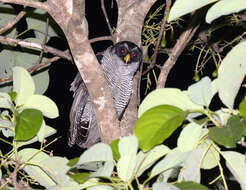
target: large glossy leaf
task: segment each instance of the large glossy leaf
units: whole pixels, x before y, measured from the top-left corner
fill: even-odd
[[[216,84],[218,89],[220,99],[221,99],[224,104],[230,108],[233,108],[235,98],[237,94],[241,84],[245,76],[246,72],[246,60],[245,53],[246,45],[246,41],[242,41],[244,42],[241,42],[232,49],[226,56],[222,61],[218,71],[218,76]]]
[[[177,183],[174,185],[178,187],[179,188],[181,189],[179,190],[208,190],[210,189],[205,186],[194,182],[182,182],[181,183]]]
[[[17,92],[16,103],[17,106],[23,105],[30,96],[34,94],[35,88],[34,82],[32,78],[28,72],[27,71],[27,70],[22,67],[17,66],[13,68],[13,91]]]
[[[39,182],[39,184],[47,188],[51,187],[56,185],[56,184],[50,176],[49,178],[49,175],[39,167],[41,161],[46,160],[44,159],[51,158],[47,154],[36,149],[32,148],[25,148],[18,152],[18,154],[21,158],[23,163],[24,162],[29,162],[29,164],[31,163],[32,165],[27,165],[24,167],[24,171],[28,173],[27,174],[35,179]]]
[[[168,190],[179,190],[181,189],[171,184],[163,182],[157,182],[153,184],[152,189],[155,190],[165,190],[163,189]]]
[[[35,136],[38,132],[42,124],[43,118],[42,114],[39,110],[31,109],[25,109],[16,117],[15,136],[15,140],[26,140],[30,139]]]
[[[189,123],[182,131],[178,139],[178,146],[177,146],[180,151],[184,152],[193,150],[198,143],[199,140],[202,132],[202,126],[199,125],[195,123]]]
[[[176,148],[175,148],[166,155],[164,159],[160,160],[153,168],[151,172],[150,178],[151,177],[153,177],[167,170],[177,166],[181,164],[187,157],[189,154],[189,152],[181,152]]]
[[[30,144],[37,142],[37,141],[42,142],[43,140],[44,139],[56,133],[56,130],[53,128],[45,124],[44,119],[41,127],[37,134],[34,137],[27,141],[19,141],[17,142],[17,146],[19,147]]]
[[[111,177],[114,167],[114,162],[112,161],[106,161],[103,166],[96,171],[97,172],[91,173],[93,174],[89,177]]]
[[[168,22],[170,22],[188,13],[190,13],[200,8],[217,1],[218,0],[176,0],[170,11],[169,17],[168,18]]]
[[[208,11],[206,15],[206,21],[207,23],[211,23],[214,20],[222,16],[227,15],[234,13],[236,13],[245,9],[246,9],[246,1],[244,0],[232,0],[234,1],[228,0],[220,0],[220,1],[213,5]]]
[[[4,46],[4,50],[0,52],[0,58],[1,62],[0,67],[0,71],[4,71],[5,72],[0,72],[0,77],[7,77],[12,75],[12,69],[14,66],[18,66],[22,67],[26,69],[31,68],[36,62],[39,57],[39,52],[35,50],[24,51],[18,50],[13,49],[15,48],[11,48],[8,46]],[[49,82],[49,78],[48,69],[46,69],[41,72],[34,73],[32,76],[36,86],[35,93],[42,94],[45,92],[48,87]],[[7,92],[11,91],[12,85],[12,83],[6,83],[4,88],[0,88],[1,93],[2,92]],[[45,61],[48,59],[44,57],[42,60]],[[31,41],[30,38],[29,41]]]
[[[139,169],[137,173],[137,176],[141,176],[143,172],[153,165],[154,163],[169,152],[170,152],[170,150],[167,146],[163,145],[159,145],[155,147],[148,152],[147,153],[143,153],[141,150],[138,154],[138,158],[140,153],[145,154],[142,157],[142,159],[139,159],[138,165]]]
[[[41,95],[31,95],[26,101],[24,108],[31,108],[40,110],[43,114],[45,116],[49,118],[55,118],[59,116],[58,109],[55,103],[49,98],[45,96]]]
[[[137,122],[136,127],[134,131],[135,135],[138,137],[139,143],[140,148],[144,151],[148,151],[156,145],[160,144],[172,134],[182,123],[186,117],[188,113],[176,107],[167,105],[162,105],[164,106],[158,106],[151,109],[147,111],[141,116]]]
[[[113,157],[111,149],[109,145],[102,143],[97,143],[84,152],[80,157],[79,162],[78,160],[77,166],[79,166],[79,165],[91,162],[111,161],[113,160]]]
[[[204,169],[211,169],[217,166],[218,165],[218,161],[220,161],[220,156],[218,152],[215,148],[214,146],[216,146],[217,149],[221,149],[214,144],[211,147],[211,142],[210,140],[206,140],[206,141],[199,145],[197,148],[200,149],[203,153],[204,154],[203,157],[201,164],[201,168]]]
[[[148,94],[140,105],[138,112],[138,117],[140,117],[143,113],[152,108],[161,105],[170,105],[178,107],[183,110],[185,111],[188,110],[201,110],[204,108],[203,107],[192,102],[187,94],[187,92],[185,91],[181,91],[180,89],[172,88],[163,88],[161,89],[157,89]]]
[[[204,154],[204,150],[200,149],[201,148],[197,148],[193,150],[189,153],[189,154],[184,162],[182,170],[182,178],[186,181],[193,181],[199,183],[200,183],[201,176],[200,167],[201,162],[203,154]]]
[[[29,11],[26,18],[29,30],[34,30],[35,34],[35,37],[41,41],[39,43],[41,44],[43,39],[46,32],[46,19],[50,17],[48,13],[45,11],[41,9],[34,9],[31,11]],[[56,36],[58,31],[56,30],[59,29],[56,24],[51,18],[49,21],[48,29],[48,33],[47,35],[48,39],[46,40],[49,40],[49,37]]]
[[[189,85],[188,92],[189,96],[191,100],[195,103],[203,106],[207,106],[208,107],[211,101],[212,97],[212,92],[211,81],[209,77],[204,77],[198,82],[190,86]]]
[[[138,142],[136,137],[134,136],[126,136],[128,137],[123,137],[119,142],[119,148],[120,158],[117,165],[117,169],[118,175],[123,181],[127,181],[131,178],[133,173],[136,166],[137,158]]]
[[[237,152],[231,151],[223,151],[222,154],[226,161],[226,165],[234,176],[239,183],[240,183],[241,187],[242,190],[246,190],[246,170],[245,155],[242,154]]]
[[[214,127],[209,129],[209,135],[210,139],[214,140],[215,142],[228,148],[235,148],[236,146],[237,141],[238,141],[242,138],[245,128],[245,124],[242,122],[241,122],[239,117],[237,116],[233,116],[228,120],[227,125],[222,128]]]
[[[80,189],[95,190],[114,190],[114,188],[108,185],[101,185],[99,181],[98,183],[99,179],[95,178],[92,178],[88,180],[84,183],[80,185]]]
[[[65,174],[69,171],[70,167],[68,166],[67,165],[68,161],[67,158],[63,157],[53,156],[54,157],[49,157],[39,162],[39,164],[43,171],[45,171],[55,182],[58,186],[63,186],[69,183],[69,177]]]

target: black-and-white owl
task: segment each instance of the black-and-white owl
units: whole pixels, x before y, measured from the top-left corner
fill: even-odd
[[[142,52],[138,46],[131,42],[127,41],[123,41],[109,47],[104,51],[98,54],[97,57],[108,83],[108,85],[114,101],[114,106],[119,120],[120,120],[129,102],[132,93],[133,87],[133,79],[134,75],[138,68],[142,60]],[[78,73],[75,78],[71,85],[70,90],[74,92],[74,100],[70,112],[70,133],[68,141],[69,146],[76,144],[82,148],[87,148],[99,141],[100,141],[99,128],[98,128],[94,110],[85,84],[82,79],[79,73]]]

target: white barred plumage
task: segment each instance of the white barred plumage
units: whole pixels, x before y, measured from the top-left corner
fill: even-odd
[[[109,88],[113,98],[114,102],[115,109],[119,120],[121,119],[124,112],[129,102],[132,93],[133,87],[133,79],[134,75],[138,68],[142,60],[142,53],[139,47],[134,44],[133,42],[123,41],[109,47],[104,51],[96,55],[101,65],[104,75],[108,82]],[[71,85],[70,90],[74,92],[74,100],[70,112],[70,133],[68,141],[69,146],[76,144],[82,148],[87,148],[99,141],[100,141],[100,137],[96,119],[95,115],[89,95],[86,87],[79,73],[78,73],[75,78]]]

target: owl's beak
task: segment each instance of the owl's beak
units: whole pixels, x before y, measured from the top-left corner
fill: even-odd
[[[130,54],[129,53],[124,57],[124,60],[127,64],[130,60]]]

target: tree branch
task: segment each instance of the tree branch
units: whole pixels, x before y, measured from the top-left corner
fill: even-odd
[[[192,19],[188,27],[180,36],[172,50],[170,55],[169,56],[169,57],[164,64],[161,70],[161,72],[158,78],[157,87],[158,88],[163,88],[165,85],[167,78],[168,74],[175,64],[178,58],[181,54],[187,45],[194,35],[198,28],[200,24],[199,22],[200,18],[200,13],[198,12],[200,11],[196,12],[192,15]]]
[[[147,69],[147,70],[144,71],[143,74],[144,75],[150,71],[155,66],[157,58],[157,56],[159,52],[159,46],[163,35],[163,31],[164,32],[167,20],[167,16],[170,10],[171,4],[172,3],[171,0],[166,0],[166,6],[165,8],[163,17],[161,26],[158,38],[157,39],[154,51],[153,59],[152,59],[151,63]]]
[[[40,44],[31,42],[24,40],[14,39],[6,37],[0,36],[0,42],[11,44],[17,44],[23,47],[32,48],[42,50],[45,52],[49,52],[62,58],[66,59],[70,61],[72,60],[72,57],[67,53],[65,53],[62,51],[49,46],[44,46]]]
[[[24,18],[22,17],[27,13],[24,11],[23,11],[19,12],[19,13],[12,21],[8,22],[8,24],[0,29],[0,34],[1,34],[9,30],[10,29],[17,23],[22,19],[20,18]]]
[[[0,0],[0,2],[9,3],[17,4],[31,7],[36,8],[37,8],[47,11],[47,12],[50,11],[50,7],[45,3],[47,2],[42,3],[42,2],[35,1],[25,0]]]
[[[112,36],[100,36],[102,37],[98,37],[88,40],[91,42],[89,43],[94,43],[100,41],[108,40],[113,41],[113,40]]]
[[[113,33],[112,28],[109,21],[108,16],[106,11],[105,6],[104,0],[101,0],[101,6],[104,16],[106,20],[107,25],[111,36],[112,41],[115,43],[115,41],[113,37]]]
[[[141,46],[141,37],[142,29],[146,15],[151,7],[157,0],[122,0],[124,1],[118,0],[118,19],[116,31],[114,35],[116,42],[125,40],[133,42],[139,46]],[[133,93],[127,108],[120,123],[121,132],[121,136],[132,134],[136,124],[138,113],[137,115],[138,103],[138,90],[139,86],[138,84],[142,74],[138,71],[134,78]]]

